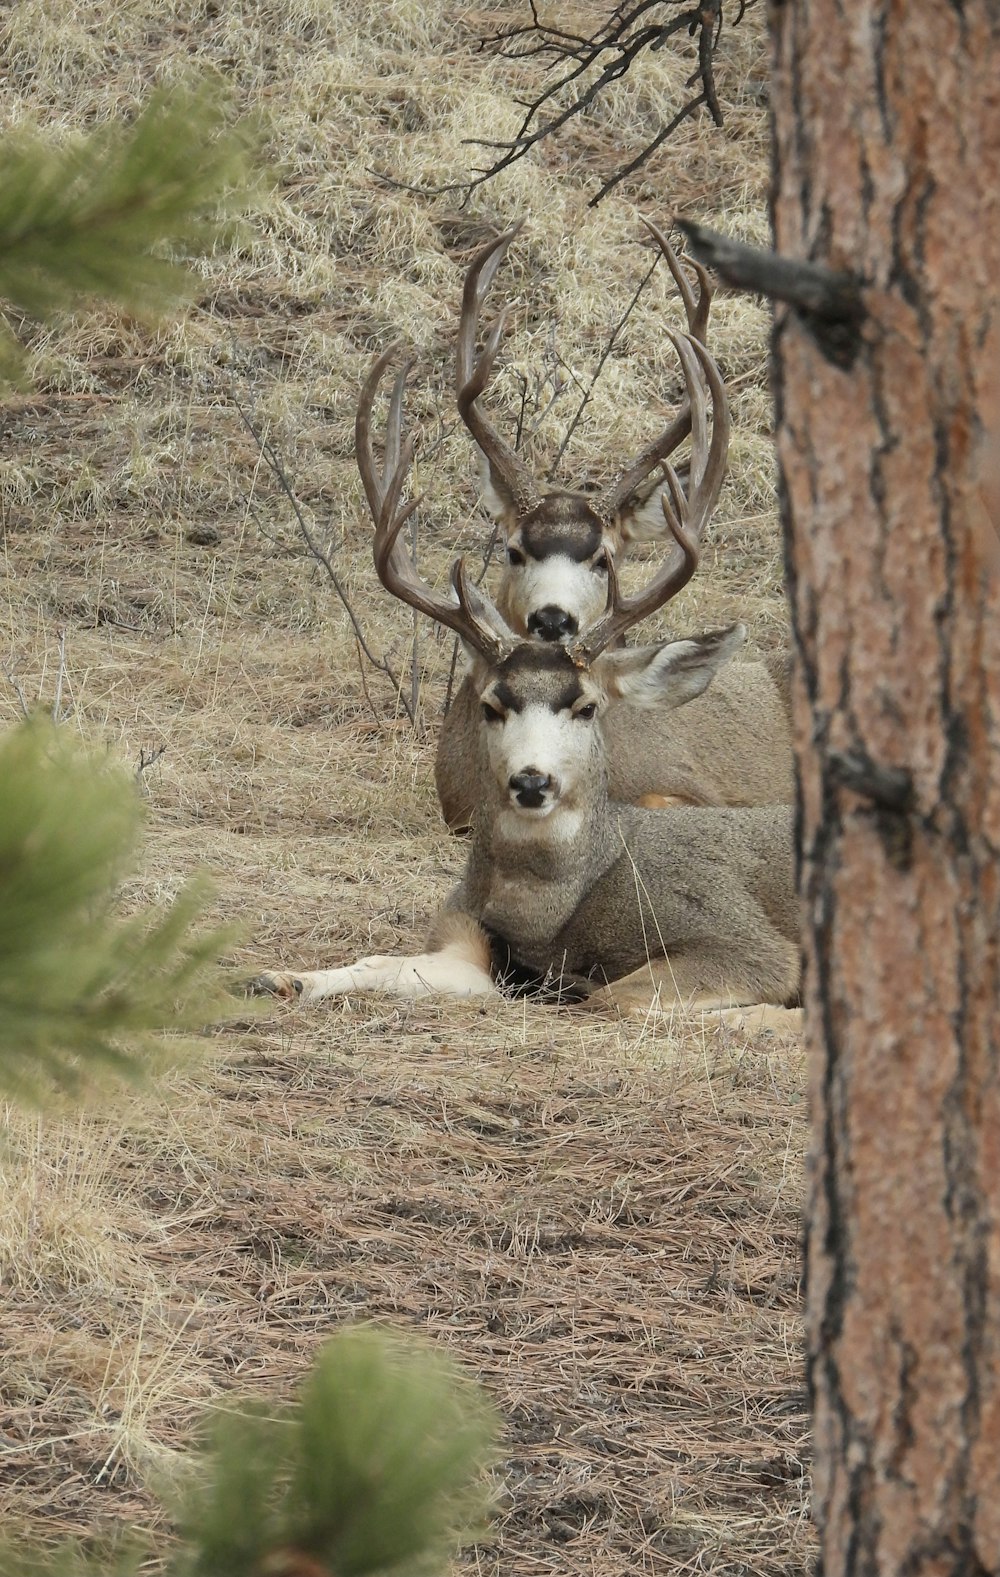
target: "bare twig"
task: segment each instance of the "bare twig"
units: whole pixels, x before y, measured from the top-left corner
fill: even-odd
[[[414,609],[412,617],[412,637],[410,657],[410,701],[409,712],[412,720],[416,717],[419,708],[420,688],[419,650],[420,636],[420,621],[418,613]],[[413,562],[416,568],[418,553],[418,539],[417,518],[415,513],[409,522],[410,549]]]
[[[525,113],[515,135],[510,140],[468,139],[469,143],[497,154],[488,165],[475,170],[468,180],[427,188],[402,182],[383,174],[379,178],[392,187],[433,196],[461,192],[466,202],[474,190],[522,158],[541,141],[553,135],[579,115],[586,112],[603,91],[624,77],[644,52],[661,50],[679,33],[697,40],[697,65],[684,86],[697,90],[628,164],[612,174],[588,204],[595,207],[621,180],[636,172],[685,120],[704,107],[719,128],[725,123],[715,80],[714,58],[722,28],[725,0],[641,0],[615,6],[602,26],[586,37],[541,22],[535,0],[529,0],[532,21],[523,25],[503,29],[479,41],[479,48],[512,60],[543,59],[566,66],[534,99],[523,104]],[[738,26],[752,0],[737,0],[732,26]],[[574,93],[569,103],[558,109],[553,105],[569,89]]]
[[[377,726],[381,726],[382,718],[372,699],[368,687],[363,658],[363,654],[360,647],[360,643],[356,641],[356,645],[359,673],[363,694]]]
[[[261,454],[285,495],[293,511],[305,544],[316,561],[323,566],[349,618],[359,649],[375,669],[383,673],[392,685],[412,727],[416,727],[416,715],[404,690],[402,682],[386,658],[376,656],[368,644],[364,631],[352,606],[342,581],[333,565],[330,550],[322,547],[310,529],[276,450],[270,441],[256,425],[243,405],[235,399],[236,407],[245,425],[259,447]]]
[[[31,711],[27,703],[23,689],[12,667],[5,666],[3,672],[15,693],[23,716],[28,719],[31,715]]]
[[[635,309],[641,295],[659,262],[660,254],[657,253],[652,263],[638,284],[626,309],[613,328],[603,348],[592,376],[584,391],[579,405],[566,430],[552,463],[553,468],[559,464],[584,413],[593,396],[597,384],[617,340]]]
[[[64,711],[62,702],[68,671],[66,652],[66,629],[60,625],[57,632],[59,658],[55,682],[55,694],[50,710],[51,720],[56,724],[63,723],[73,710],[71,701]],[[29,705],[22,685],[12,663],[3,667],[2,672],[15,693],[21,713],[26,718],[33,716],[33,709]],[[36,698],[36,708],[41,704],[44,675]]]
[[[165,753],[167,748],[165,743],[148,750],[144,747],[140,747],[139,757],[135,767],[134,776],[143,793],[147,792],[144,777],[145,772],[158,762]]]
[[[52,721],[57,724],[61,721],[62,697],[64,682],[66,674],[66,633],[64,627],[59,627],[58,635],[59,662],[56,679],[56,688],[52,711]]]
[[[452,701],[459,650],[459,643],[457,637],[453,641],[449,671],[443,708],[443,715],[447,717]]]

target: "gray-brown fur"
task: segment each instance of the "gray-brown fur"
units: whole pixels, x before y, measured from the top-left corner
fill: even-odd
[[[788,807],[659,811],[606,805],[606,813],[587,829],[583,848],[562,847],[556,857],[542,846],[530,854],[522,842],[506,846],[486,828],[476,834],[465,877],[448,906],[476,917],[491,934],[504,938],[514,961],[535,973],[589,980],[593,987],[618,980],[659,960],[668,959],[677,998],[716,996],[739,1002],[790,1003],[798,992],[798,917],[794,883],[792,810]]]
[[[476,763],[480,802],[465,874],[445,909],[469,914],[508,946],[512,960],[534,974],[560,976],[601,986],[668,958],[670,981],[677,996],[787,1003],[798,991],[798,913],[794,877],[792,809],[788,806],[646,810],[608,800],[615,718],[627,708],[613,701],[602,719],[593,723],[589,763],[576,800],[581,813],[568,838],[553,818],[527,826],[511,817],[509,797],[487,768],[483,746],[487,724],[479,717],[466,766]],[[580,670],[563,650],[525,642],[494,674],[488,694],[502,686],[518,712],[533,704],[569,705],[581,684]],[[482,671],[468,686],[474,697],[485,693]],[[647,722],[658,718],[655,710],[640,713]]]
[[[787,660],[782,657],[762,662],[730,663],[717,674],[707,691],[681,707],[657,712],[621,704],[611,709],[604,723],[608,754],[609,792],[611,800],[635,804],[643,795],[658,794],[695,806],[740,806],[790,804],[795,796]],[[444,818],[454,832],[468,831],[482,794],[478,771],[471,768],[477,757],[479,705],[477,686],[468,676],[459,687],[441,729],[435,763],[435,780]]]

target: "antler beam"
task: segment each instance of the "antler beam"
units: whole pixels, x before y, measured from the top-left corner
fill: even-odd
[[[510,244],[523,225],[521,221],[478,252],[466,275],[456,349],[456,393],[460,416],[486,458],[492,474],[501,481],[511,496],[518,516],[522,517],[536,507],[541,497],[541,491],[535,479],[516,451],[502,438],[478,403],[490,378],[508,310],[503,309],[492,326],[482,351],[476,354],[476,341],[482,305]]]
[[[402,434],[403,401],[409,362],[397,374],[390,397],[382,466],[377,464],[371,437],[372,410],[382,379],[400,346],[394,344],[376,360],[362,388],[355,423],[356,458],[375,527],[373,546],[375,567],[382,585],[395,597],[453,631],[492,664],[503,659],[517,642],[498,614],[479,597],[471,595],[461,560],[452,572],[458,603],[436,592],[424,582],[400,540],[401,531],[419,504],[419,497],[402,504],[402,493],[412,465],[416,439]]]

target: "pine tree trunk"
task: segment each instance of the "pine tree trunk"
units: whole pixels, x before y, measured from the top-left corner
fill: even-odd
[[[1000,1573],[1000,6],[995,0],[771,0],[777,252],[861,275],[864,319],[846,331],[779,307],[775,333],[778,430],[794,642],[813,1149],[808,1243],[808,1352],[815,1415],[816,1499],[824,1575]]]

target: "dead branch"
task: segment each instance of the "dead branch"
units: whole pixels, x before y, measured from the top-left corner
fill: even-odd
[[[535,0],[530,0],[531,21],[479,39],[479,49],[512,60],[540,59],[561,70],[534,99],[521,103],[525,115],[511,140],[468,139],[470,144],[495,154],[487,166],[475,169],[468,180],[426,189],[380,174],[386,185],[431,196],[461,192],[465,202],[474,190],[527,155],[535,146],[587,111],[607,88],[623,78],[645,51],[656,52],[684,31],[696,44],[697,65],[684,86],[696,90],[635,157],[610,176],[588,203],[593,208],[620,182],[640,169],[684,121],[705,108],[718,128],[725,124],[715,79],[714,60],[723,25],[725,0],[641,0],[615,6],[605,22],[588,36],[574,34],[541,21]],[[754,0],[737,0],[730,26],[737,26]],[[560,103],[568,90],[572,95],[568,103]]]
[[[751,247],[702,225],[677,217],[675,221],[684,234],[692,254],[717,274],[731,288],[788,304],[798,313],[800,319],[836,364],[849,368],[858,352],[861,329],[866,313],[863,291],[864,281],[850,270],[834,270],[810,261],[782,257],[769,250]]]
[[[147,793],[144,774],[163,757],[167,748],[166,743],[147,749],[141,745],[138,759],[134,769],[134,777],[143,793]]]
[[[310,529],[277,451],[253,420],[239,400],[233,400],[244,423],[260,450],[261,455],[284,493],[293,511],[302,537],[311,555],[325,570],[349,618],[359,649],[375,669],[383,673],[390,682],[411,725],[416,728],[416,716],[409,697],[405,694],[402,682],[386,658],[376,656],[368,644],[363,628],[352,606],[343,583],[334,566],[329,548],[323,548]]]

